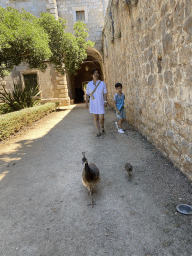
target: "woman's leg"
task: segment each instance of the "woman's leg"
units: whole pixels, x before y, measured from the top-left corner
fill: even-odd
[[[92,114],[94,115],[94,119],[95,125],[97,129],[97,133],[100,133],[100,128],[99,119],[99,115],[97,114]]]
[[[104,114],[100,114],[99,117],[102,131],[104,131]]]

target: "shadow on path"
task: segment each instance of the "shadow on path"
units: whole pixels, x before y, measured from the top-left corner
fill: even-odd
[[[47,255],[62,256],[123,255],[139,256],[144,255],[182,255],[191,256],[192,246],[192,216],[187,216],[177,213],[175,208],[178,203],[191,203],[192,195],[191,183],[183,174],[161,155],[159,151],[127,123],[125,125],[125,134],[119,134],[115,127],[115,115],[113,110],[108,108],[106,112],[106,133],[99,138],[95,137],[95,129],[92,116],[85,109],[83,103],[72,110],[62,118],[62,111],[54,113],[53,117],[58,116],[60,121],[49,130],[44,122],[38,127],[43,131],[47,130],[46,134],[38,138],[17,140],[17,146],[11,152],[0,154],[1,174],[6,174],[0,181],[0,255],[17,255],[22,256],[26,255],[41,256]],[[100,170],[101,176],[101,183],[95,188],[93,197],[96,204],[93,208],[86,206],[90,201],[89,196],[81,181],[81,175],[83,168],[81,161],[82,157],[82,152],[86,152],[87,160],[96,164]],[[130,162],[133,166],[133,175],[129,178],[124,171],[125,162]]]

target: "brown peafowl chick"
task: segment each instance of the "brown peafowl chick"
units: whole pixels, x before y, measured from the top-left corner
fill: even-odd
[[[126,163],[125,166],[125,170],[130,177],[131,175],[131,173],[133,168],[131,164],[130,163]]]
[[[96,165],[92,163],[88,164],[88,162],[85,156],[85,153],[83,152],[82,164],[86,163],[85,164],[82,174],[82,182],[85,187],[89,190],[90,194],[91,197],[93,192],[93,188],[100,180],[100,175],[99,170]],[[93,206],[93,198],[92,200],[92,208]]]

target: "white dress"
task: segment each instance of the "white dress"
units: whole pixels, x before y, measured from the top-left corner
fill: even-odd
[[[96,82],[96,86],[100,81],[100,83],[93,95],[94,99],[94,100],[90,97],[89,107],[90,113],[97,114],[103,114],[105,113],[104,100],[104,94],[108,92],[107,91],[105,83],[103,81],[97,80]],[[90,95],[93,91],[95,89],[95,85],[94,85],[93,81],[90,81],[87,85],[86,90],[86,94],[90,96]]]

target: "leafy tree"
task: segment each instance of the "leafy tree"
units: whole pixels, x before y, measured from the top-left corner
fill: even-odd
[[[0,74],[2,77],[5,73],[5,71],[11,71],[14,65],[19,65],[22,61],[26,61],[29,65],[30,68],[34,67],[42,69],[42,71],[46,67],[44,63],[45,60],[51,57],[52,53],[49,47],[49,37],[42,27],[38,26],[38,19],[34,16],[24,11],[20,13],[16,9],[8,7],[7,9],[0,7]]]
[[[48,62],[55,64],[56,69],[60,72],[64,74],[66,69],[69,73],[75,73],[75,70],[78,69],[83,60],[86,59],[86,50],[88,46],[92,46],[94,45],[91,41],[85,42],[88,35],[86,25],[82,22],[77,22],[74,26],[75,35],[65,32],[66,25],[65,27],[66,20],[60,18],[57,21],[52,14],[46,13],[42,13],[40,19],[31,14],[23,10],[20,12],[14,8],[8,7],[7,9],[0,7],[0,76],[4,76],[7,71],[11,71],[14,66],[19,64],[24,61],[28,64],[30,68],[38,68],[45,71]]]

